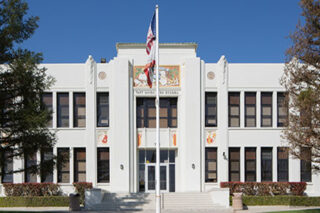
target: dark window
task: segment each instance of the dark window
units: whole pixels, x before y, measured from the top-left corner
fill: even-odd
[[[101,92],[97,93],[97,127],[108,127],[109,125],[109,94],[107,93],[99,93]]]
[[[216,127],[217,125],[217,93],[215,92],[206,92],[205,96],[205,126],[208,127]]]
[[[272,92],[262,92],[261,95],[261,127],[272,127]]]
[[[272,148],[261,148],[261,181],[272,181],[272,154]]]
[[[74,182],[85,182],[86,180],[86,152],[85,148],[75,148],[74,151]]]
[[[217,148],[206,148],[205,153],[205,182],[217,182]]]
[[[245,127],[255,127],[256,125],[256,93],[254,92],[245,92]]]
[[[301,152],[302,159],[300,160],[301,166],[301,181],[304,182],[311,182],[311,150],[308,148],[301,148]]]
[[[238,92],[229,92],[229,127],[240,127],[240,93]]]
[[[153,98],[137,98],[137,127],[140,128],[156,128],[156,114],[155,99]],[[160,128],[176,128],[177,126],[177,98],[161,98],[160,101],[160,108],[159,112],[160,124]]]
[[[11,151],[5,151],[3,156],[3,160],[4,164],[2,168],[2,183],[13,183],[13,156],[12,158],[13,152]]]
[[[41,171],[41,182],[53,182],[53,164],[51,163],[53,158],[53,150],[52,148],[48,148],[46,149],[42,149],[41,152],[41,160],[42,168],[46,168]]]
[[[52,117],[53,106],[52,93],[44,93],[41,98],[42,100],[42,106],[47,109],[50,113],[50,117],[51,116],[47,124],[47,127],[51,127],[53,126]]]
[[[240,148],[229,148],[229,181],[240,181]]]
[[[34,153],[30,155],[25,154],[25,163],[24,161],[25,169],[25,173],[24,171],[25,177],[25,182],[28,183],[26,182],[36,183],[37,181],[37,174],[33,172],[35,167],[37,164],[37,155],[38,154]]]
[[[69,127],[69,94],[67,93],[58,93],[57,96],[57,127]]]
[[[58,148],[57,152],[58,154],[58,162],[57,166],[58,182],[61,183],[69,183],[70,181],[70,155],[69,148]],[[62,159],[63,161],[60,160]]]
[[[245,148],[245,181],[250,182],[255,182],[256,180],[256,148]]]
[[[287,104],[285,98],[285,93],[282,92],[278,92],[277,95],[277,126],[279,127],[283,127],[287,125],[288,113],[288,109]]]
[[[86,127],[86,98],[85,93],[74,93],[73,97],[74,99],[73,107],[74,111],[73,119],[74,127]]]
[[[286,147],[278,147],[277,153],[278,159],[277,166],[278,178],[278,182],[288,182],[289,178],[288,177],[288,156],[289,158],[288,152],[288,148]]]
[[[110,169],[109,171],[110,165],[109,161],[110,157],[109,152],[109,148],[98,148],[97,151],[97,155],[98,159],[97,159],[98,177],[98,183],[108,183],[110,179]]]

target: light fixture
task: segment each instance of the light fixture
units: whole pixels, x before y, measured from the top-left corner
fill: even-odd
[[[226,161],[227,159],[225,152],[223,152],[223,156]]]
[[[193,162],[192,167],[192,169],[195,169],[195,164]]]
[[[124,169],[124,165],[122,164],[120,164],[120,169],[123,170]]]

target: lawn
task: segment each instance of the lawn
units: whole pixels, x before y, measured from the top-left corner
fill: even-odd
[[[285,211],[271,212],[274,213],[320,213],[320,209],[308,209],[306,210],[299,210]]]

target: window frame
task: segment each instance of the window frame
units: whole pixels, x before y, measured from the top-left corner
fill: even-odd
[[[50,115],[51,116],[49,122],[48,120],[47,127],[49,128],[53,128],[53,116],[52,118],[53,114],[53,93],[51,92],[45,92],[41,94],[41,106],[43,109],[47,109],[49,111]],[[49,96],[51,99],[51,104],[47,104],[44,102],[45,96]]]
[[[228,171],[229,176],[229,180],[230,182],[233,181],[240,181],[241,179],[241,148],[239,147],[229,147],[229,173]],[[231,156],[231,152],[232,150],[235,151],[235,149],[238,153],[239,151],[239,158],[237,159],[232,159]],[[238,171],[235,170],[231,170],[232,167],[231,166],[232,162],[237,162],[239,163],[238,170]],[[239,174],[239,179],[237,180],[232,180],[231,177],[232,177],[231,174]]]
[[[109,127],[110,123],[110,119],[109,104],[110,106],[109,99],[109,92],[97,92],[96,102],[97,106],[97,123],[97,127]],[[104,108],[104,106],[107,110],[106,120],[109,122],[106,124],[101,123],[101,121],[104,117],[101,114],[102,108]],[[105,95],[107,99],[107,103],[102,104],[99,98]]]
[[[74,172],[73,177],[74,175],[74,182],[79,182],[78,178],[79,174],[85,174],[85,181],[79,181],[82,182],[86,182],[87,179],[86,174],[86,156],[87,158],[86,153],[87,155],[86,150],[86,148],[82,147],[78,147],[80,148],[74,148],[74,157],[73,155],[74,163],[74,169],[73,167]],[[84,162],[85,164],[85,170],[83,171],[79,171],[79,169],[77,165],[77,163],[81,163],[79,162]],[[79,160],[77,158],[77,153],[79,152],[83,152],[84,150],[85,155],[85,159]]]
[[[261,113],[260,118],[261,118],[260,121],[260,126],[263,127],[272,127],[273,125],[273,93],[271,92],[261,92],[261,97],[260,108],[261,110],[260,115]],[[263,104],[263,99],[264,95],[271,95],[271,104]],[[265,107],[269,107],[271,110],[271,115],[264,115],[263,112],[263,108]],[[263,125],[263,119],[270,119],[270,125]]]
[[[58,92],[57,95],[57,104],[56,102],[57,108],[57,128],[69,128],[70,126],[70,108],[69,110],[70,104],[70,100],[69,93],[67,92]],[[68,104],[61,105],[60,102],[60,96],[64,96],[62,95],[66,95],[68,99]],[[68,109],[68,115],[66,116],[62,116],[61,113],[63,107],[66,107],[64,108]],[[64,119],[68,119],[68,125],[64,126],[62,125],[62,121],[63,117]]]
[[[260,152],[261,158],[261,182],[272,182],[273,178],[273,147],[261,147],[261,154]],[[264,151],[267,152],[271,153],[271,159],[264,159],[263,153]],[[268,173],[270,179],[267,179],[266,175],[264,174]],[[269,164],[271,165],[268,165]]]
[[[40,171],[40,182],[42,183],[46,183],[53,182],[53,166],[52,169],[51,173],[46,174],[45,178],[43,173]],[[53,158],[53,148],[43,148],[45,149],[41,149],[40,154],[40,163],[42,164],[44,159],[46,158],[46,154],[50,153],[51,155],[52,160]],[[48,181],[45,180],[48,178],[49,175],[50,180]]]
[[[69,164],[69,169],[68,171],[64,171],[63,168],[65,165],[61,165],[60,163],[62,163],[58,161],[57,166],[57,183],[70,183],[71,179],[71,175],[70,168],[71,170],[70,163],[71,165],[70,156],[70,148],[68,147],[58,147],[57,150],[58,160],[60,156],[65,150],[65,154],[66,152],[68,156],[66,156],[68,164]],[[68,174],[69,178],[68,182],[63,182],[62,179],[62,174]],[[59,179],[60,175],[61,173],[61,179]],[[65,161],[64,163],[66,163]]]
[[[289,148],[287,147],[277,147],[277,181],[280,182],[288,182],[289,180]],[[287,157],[286,159],[282,158],[279,157],[280,153],[281,152],[285,152],[287,153]],[[286,173],[286,177],[284,178],[279,175],[282,173]],[[284,168],[284,171],[281,165],[285,165],[284,164],[286,165],[286,168]],[[284,162],[286,163],[281,163]],[[281,172],[279,171],[282,170]],[[283,150],[285,151],[282,151]]]
[[[38,181],[37,174],[32,174],[28,169],[29,167],[33,167],[33,166],[37,165],[37,152],[35,152],[31,155],[33,156],[24,155],[24,182],[27,183],[37,183]],[[35,157],[34,158],[34,159],[31,158]],[[33,180],[34,179],[36,180]]]
[[[110,148],[108,147],[97,147],[97,183],[110,183]],[[107,165],[106,171],[107,169],[106,175],[107,173],[107,178],[106,180],[102,180],[100,177],[100,174],[104,171],[100,171],[99,169],[99,165]],[[100,160],[99,157],[99,153],[103,152],[104,151],[108,152],[109,158],[108,160]]]
[[[285,102],[286,94],[288,93],[284,92],[277,92],[277,127],[286,127],[287,125],[286,123],[280,122],[279,121],[281,118],[286,120],[287,121],[288,121],[289,111],[288,105],[287,107]],[[285,107],[287,112],[287,115],[286,116],[282,115],[279,114],[280,108],[281,107]],[[281,99],[279,98],[283,98],[283,102],[282,100],[283,105],[281,105],[279,100]]]
[[[4,163],[4,164],[1,169],[2,173],[1,178],[1,183],[14,183],[13,170],[14,170],[13,154],[13,150],[7,150],[5,151],[4,151],[2,156],[2,160]],[[10,168],[7,167],[12,167],[11,171],[12,171],[10,174]],[[5,169],[9,171],[6,173]],[[9,154],[9,156],[11,155],[13,157],[8,157]],[[10,179],[9,181],[6,179]]]
[[[86,93],[84,92],[74,92],[73,95],[73,127],[76,128],[86,128]],[[77,96],[82,97],[84,97],[84,104],[77,104],[76,102]],[[79,108],[84,108],[84,115],[78,115],[78,111],[76,110]],[[79,126],[79,119],[84,119],[84,126]]]
[[[240,92],[228,92],[228,127],[240,127],[241,119],[241,114],[240,116],[241,108],[240,110],[241,106],[241,102],[240,97],[241,99]],[[238,104],[231,104],[230,101],[231,103],[230,99],[232,95],[237,95],[239,97],[239,101]],[[238,115],[231,115],[231,107],[238,107]],[[239,121],[237,126],[231,126],[231,118],[238,118],[238,122]]]
[[[217,96],[217,92],[205,92],[205,127],[217,127],[218,122],[217,117],[218,117],[217,112]],[[209,104],[207,100],[209,98],[207,97],[212,95],[215,99],[215,103],[211,104]],[[215,113],[214,111],[213,115],[209,115],[209,107],[214,107],[215,109]],[[210,119],[215,119],[215,124],[209,124],[208,120]]]
[[[217,183],[218,181],[218,148],[216,147],[206,147],[205,150],[205,183]],[[215,153],[216,158],[214,159],[208,159],[208,152],[209,150],[213,150],[216,154]],[[216,164],[216,169],[214,170],[209,170],[208,165],[209,162],[215,162]],[[215,173],[216,175],[216,179],[209,179],[208,174],[210,173]]]
[[[245,182],[256,182],[257,180],[257,148],[255,147],[245,147],[245,157],[244,155],[245,159]],[[251,151],[249,150],[254,150],[255,155],[255,159],[254,160],[252,159],[247,159],[247,151]],[[250,162],[251,161],[255,163],[255,169],[253,170],[248,170],[247,166],[247,162]],[[255,180],[251,181],[248,181],[248,177],[246,176],[249,174],[254,174]]]
[[[301,159],[300,160],[300,181],[303,182],[312,182],[312,171],[311,154],[311,148],[303,147],[301,149],[302,154],[300,155],[306,155],[310,157],[310,161],[305,160]],[[307,152],[307,154],[303,154],[303,152]]]
[[[251,128],[253,127],[257,127],[257,103],[256,105],[257,99],[257,93],[255,92],[245,92],[245,106],[244,110],[245,116],[245,127],[250,127],[248,128],[252,127]],[[247,107],[254,107],[254,110],[255,114],[253,115],[247,115]],[[255,101],[255,103],[253,104],[247,104],[247,96],[249,96],[254,97]],[[254,119],[254,126],[248,126],[247,119]]]

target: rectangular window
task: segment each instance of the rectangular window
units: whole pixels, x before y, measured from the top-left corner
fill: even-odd
[[[282,127],[286,126],[287,121],[288,117],[288,107],[285,98],[285,93],[283,92],[278,92],[277,95],[277,125],[278,127]]]
[[[261,95],[261,127],[272,127],[272,92],[262,92]]]
[[[272,157],[273,153],[272,152],[272,148],[267,147],[269,148],[263,147],[265,148],[261,148],[261,181],[272,181]]]
[[[217,125],[217,93],[215,92],[206,92],[205,95],[205,126],[208,127],[216,127]]]
[[[278,147],[277,152],[277,156],[278,160],[277,165],[278,178],[278,182],[288,182],[289,178],[288,177],[288,161],[289,155],[288,148],[286,147]]]
[[[306,160],[300,160],[301,167],[301,181],[304,182],[311,182],[312,178],[310,177],[312,176],[311,171],[311,152],[310,148],[301,148],[301,150],[302,158]]]
[[[25,168],[24,175],[25,173],[25,182],[28,183],[36,183],[37,181],[37,174],[36,174],[32,172],[33,168],[37,165],[37,154],[35,153],[29,155],[25,154],[24,162]]]
[[[41,182],[53,182],[53,167],[51,162],[53,158],[53,150],[52,148],[48,148],[46,149],[42,149],[41,152],[41,160],[42,168],[46,168],[41,171]]]
[[[57,169],[58,179],[58,183],[69,183],[70,181],[70,155],[69,148],[58,148],[57,150],[58,160]],[[62,159],[63,161],[60,160]]]
[[[256,93],[254,92],[245,92],[245,127],[256,127]]]
[[[245,181],[248,182],[255,182],[256,180],[256,148],[245,148]]]
[[[50,114],[51,116],[47,124],[47,127],[52,128],[53,124],[52,122],[52,118],[53,104],[52,93],[43,93],[41,97],[42,101],[42,106],[48,110],[51,114]]]
[[[229,127],[240,127],[240,93],[238,92],[229,92]]]
[[[240,148],[229,148],[229,181],[240,181]]]
[[[206,148],[205,153],[205,182],[217,182],[217,148]]]
[[[85,93],[74,93],[73,97],[74,99],[73,105],[74,113],[74,117],[73,115],[74,121],[73,119],[74,127],[86,127],[86,98]]]
[[[110,177],[110,169],[109,171],[110,165],[110,159],[109,148],[98,148],[97,151],[97,158],[98,178],[98,183],[109,183]]]
[[[74,151],[74,182],[86,182],[86,152],[85,148],[75,148]]]
[[[69,127],[69,94],[67,93],[57,93],[57,127]]]
[[[97,127],[109,127],[109,94],[107,93],[99,93],[101,92],[97,93]]]
[[[13,156],[12,158],[13,152],[11,151],[5,151],[3,156],[3,160],[4,164],[2,168],[2,183],[13,183]]]
[[[156,114],[155,99],[153,98],[137,98],[137,127],[140,128],[156,128]],[[160,101],[159,118],[160,116],[160,128],[177,128],[177,98],[161,98]]]

